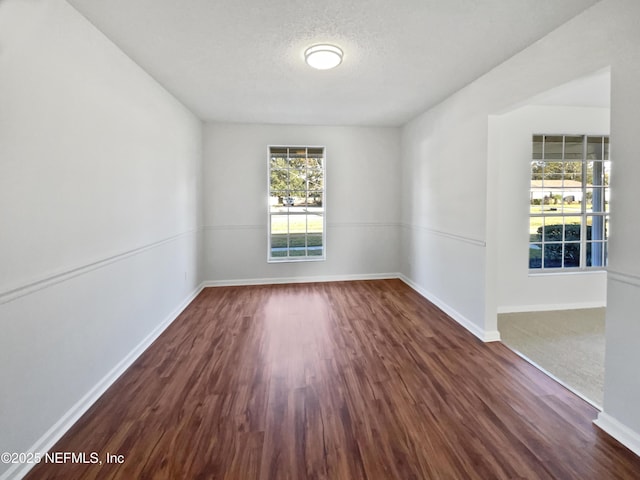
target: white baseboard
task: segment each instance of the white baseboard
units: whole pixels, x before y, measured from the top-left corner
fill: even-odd
[[[477,337],[484,342],[500,341],[500,333],[497,331],[486,331],[478,326],[463,315],[447,304],[431,293],[422,288],[403,274],[399,274],[399,278],[405,283],[422,296],[438,307],[458,323]]]
[[[640,456],[640,433],[634,431],[611,416],[604,412],[600,412],[597,419],[593,423],[629,449],[638,456]]]
[[[101,379],[46,432],[26,451],[43,454],[51,449],[55,444],[105,392],[167,328],[195,298],[204,288],[201,284],[160,324],[150,333],[124,358]],[[21,479],[33,468],[34,464],[14,464],[0,476],[0,480]]]
[[[587,302],[555,304],[527,305],[505,306],[499,306],[497,309],[497,314],[534,312],[545,311],[573,310],[580,309],[601,308],[606,307],[606,303],[602,301],[596,302]]]
[[[400,274],[396,272],[391,273],[371,274],[336,275],[326,276],[286,277],[264,278],[221,280],[207,281],[203,282],[203,287],[237,286],[260,285],[277,284],[300,283],[330,282],[339,281],[372,280],[391,279],[400,278]]]

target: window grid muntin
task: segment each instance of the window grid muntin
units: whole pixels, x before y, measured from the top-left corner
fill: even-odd
[[[530,215],[529,268],[532,273],[541,271],[571,269],[589,270],[605,268],[607,264],[609,217],[609,203],[608,196],[610,185],[609,176],[610,172],[609,137],[592,135],[555,135],[537,134],[532,136],[532,149],[530,177]],[[566,218],[580,217],[579,240],[567,239]],[[566,246],[578,246],[580,259],[578,266],[566,265]],[[580,211],[565,210],[568,194],[580,192]],[[560,247],[560,265],[547,266],[547,247],[556,248]],[[579,191],[575,182],[567,188],[567,165],[573,166],[569,180],[576,180],[576,165],[571,164],[581,163],[580,174],[581,183]],[[547,226],[558,224],[557,218],[561,223],[561,238],[547,239]],[[534,241],[532,231],[533,219],[541,219],[541,232]],[[545,192],[549,192],[549,201],[554,200],[554,209],[545,210]],[[534,248],[540,252],[540,266],[532,266]],[[546,164],[562,165],[560,172],[546,172]],[[594,237],[595,218],[602,219],[597,228],[602,234],[601,238]],[[597,190],[600,195],[599,199],[601,210],[595,210],[596,203],[593,197]],[[578,159],[578,144],[577,139],[581,139],[582,149],[582,158]],[[535,192],[543,195],[538,205],[534,202]],[[561,181],[558,183],[545,185],[545,178]],[[595,253],[600,259],[601,265],[593,266]],[[599,174],[593,169],[596,161],[600,164]],[[588,208],[588,194],[591,190],[591,209]],[[555,211],[558,193],[560,197],[559,209]],[[567,152],[567,143],[571,144],[571,152]],[[535,172],[535,166],[542,167],[541,171]],[[541,185],[534,187],[534,181],[539,181]],[[586,179],[591,175],[591,185]],[[548,142],[552,147],[547,149]],[[587,224],[591,217],[591,225]],[[592,147],[599,146],[600,150]]]

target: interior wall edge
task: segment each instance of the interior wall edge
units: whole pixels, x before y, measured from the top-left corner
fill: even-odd
[[[470,320],[443,301],[417,284],[405,275],[401,273],[398,278],[430,302],[436,306],[455,321],[483,342],[489,342],[500,341],[500,335],[499,331],[495,330],[488,331],[478,326]]]

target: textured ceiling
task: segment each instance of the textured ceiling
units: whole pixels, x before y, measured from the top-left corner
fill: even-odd
[[[136,62],[204,121],[340,125],[401,125],[470,82],[590,6],[598,0],[315,0],[67,0]],[[345,51],[343,64],[331,71],[315,71],[303,62],[303,50],[317,41],[335,43]]]

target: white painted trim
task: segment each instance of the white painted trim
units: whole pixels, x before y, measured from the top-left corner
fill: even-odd
[[[328,222],[328,227],[343,228],[400,228],[400,223],[396,222]]]
[[[402,222],[399,226],[412,230],[419,230],[427,232],[431,234],[455,240],[459,241],[473,245],[482,247],[486,247],[486,241],[484,240],[455,233],[436,229],[430,227],[406,223]]]
[[[555,311],[580,309],[601,308],[606,307],[606,301],[597,301],[595,302],[582,302],[574,303],[552,304],[528,305],[500,306],[496,309],[498,314],[534,312],[545,311]]]
[[[608,280],[612,280],[638,287],[640,287],[640,276],[624,272],[608,269]]]
[[[26,451],[43,454],[50,450],[55,444],[104,393],[140,356],[167,328],[201,292],[204,287],[202,283],[171,313],[155,328],[128,354],[101,379],[46,432]],[[0,480],[22,479],[35,464],[13,464],[5,473],[0,476]]]
[[[445,313],[467,330],[484,342],[500,341],[500,333],[497,331],[485,331],[463,315],[431,293],[421,287],[404,275],[400,273],[398,278],[405,283],[422,296],[439,308]]]
[[[200,229],[194,229],[177,234],[155,242],[81,265],[66,268],[17,287],[0,292],[0,305],[4,304],[21,297],[29,295],[52,286],[69,280],[78,276],[86,274],[94,270],[99,269],[132,256],[137,255],[165,244],[174,241],[187,235],[197,233]]]
[[[341,281],[374,280],[401,278],[398,273],[382,273],[380,274],[361,274],[339,275],[326,276],[286,277],[264,278],[239,279],[225,280],[214,280],[202,282],[204,287],[241,286],[258,285],[306,283],[319,283]]]
[[[240,230],[259,230],[268,228],[266,224],[236,224],[232,225],[208,225],[203,227],[204,231]]]
[[[499,331],[497,330],[490,331],[486,330],[484,330],[484,336],[482,339],[485,343],[492,342],[496,342],[501,341],[501,336]]]
[[[610,415],[603,411],[599,413],[598,418],[593,423],[601,429],[637,455],[640,456],[640,433],[634,431]]]

